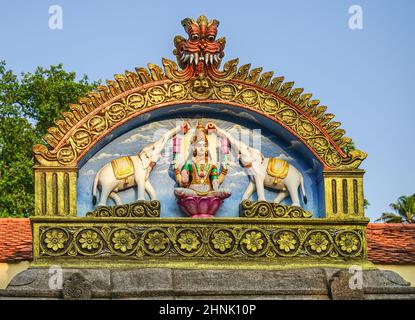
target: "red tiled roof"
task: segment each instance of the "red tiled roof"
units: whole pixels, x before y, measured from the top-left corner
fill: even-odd
[[[374,263],[395,264],[415,264],[415,224],[387,223],[369,223],[367,228],[368,252],[369,260]]]
[[[369,260],[375,263],[394,264],[415,264],[415,224],[404,224],[369,223],[367,228],[368,250]],[[13,262],[32,259],[32,233],[29,219],[21,218],[0,218],[0,262]]]
[[[30,219],[26,218],[0,218],[0,262],[15,262],[25,260],[32,260],[32,233]]]

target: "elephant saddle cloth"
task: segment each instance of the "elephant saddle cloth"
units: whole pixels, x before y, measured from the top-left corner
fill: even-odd
[[[128,178],[129,177],[134,174],[134,166],[132,161],[130,157],[129,156],[125,156],[117,159],[112,160],[111,163],[115,177],[119,180]]]
[[[283,181],[282,180],[286,178],[287,174],[288,174],[289,164],[287,161],[281,159],[275,158],[270,158],[268,163],[267,170],[267,174],[275,178],[274,183],[275,184],[279,184]]]

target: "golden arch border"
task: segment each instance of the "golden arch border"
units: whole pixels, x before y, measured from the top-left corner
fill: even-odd
[[[66,167],[77,168],[79,162],[98,141],[118,127],[132,119],[156,109],[178,104],[210,103],[223,104],[253,111],[274,121],[296,136],[319,160],[325,170],[356,170],[367,155],[360,150],[352,150],[347,153],[343,149],[351,142],[350,138],[344,136],[345,131],[339,127],[341,122],[332,121],[334,115],[326,112],[327,107],[319,105],[320,100],[311,100],[312,94],[304,93],[302,88],[293,88],[294,82],[283,82],[284,77],[272,78],[272,71],[261,74],[262,68],[257,68],[250,71],[250,64],[237,68],[237,59],[227,62],[219,76],[206,75],[205,87],[201,88],[194,85],[199,79],[195,77],[186,77],[181,74],[176,63],[163,58],[164,71],[158,66],[150,63],[148,70],[144,68],[136,68],[136,72],[127,72],[123,75],[115,75],[115,81],[107,81],[107,86],[99,86],[97,90],[89,93],[76,104],[70,105],[71,112],[62,113],[63,119],[55,121],[55,126],[50,128],[44,138],[48,145],[36,145],[33,149],[37,165],[44,167]]]

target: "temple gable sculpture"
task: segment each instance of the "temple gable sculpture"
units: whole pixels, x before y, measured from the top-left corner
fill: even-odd
[[[162,58],[162,68],[154,64],[118,75],[82,98],[50,128],[44,138],[48,145],[34,145],[35,215],[33,219],[34,266],[60,265],[65,266],[158,267],[276,269],[289,266],[329,266],[344,267],[353,264],[368,266],[365,229],[369,219],[364,217],[363,172],[359,167],[367,154],[351,147],[351,141],[326,107],[292,82],[246,63],[238,68],[238,59],[227,61],[221,66],[225,53],[225,38],[217,38],[219,22],[201,15],[197,20],[186,18],[181,22],[188,37],[174,37],[174,52],[177,62]]]

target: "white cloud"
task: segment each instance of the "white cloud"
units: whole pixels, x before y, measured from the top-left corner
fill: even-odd
[[[214,110],[214,108],[212,106],[208,105],[199,105],[195,104],[197,105],[189,105],[181,106],[180,108],[180,112],[187,111],[193,111],[196,109],[205,109],[203,110],[209,109]],[[167,111],[165,112],[169,114],[172,113],[177,113],[178,109],[174,108]]]
[[[150,113],[147,113],[140,115],[139,118],[145,121],[147,121],[151,118],[151,114]]]
[[[117,153],[115,154],[102,153],[100,154],[99,155],[94,157],[89,160],[90,162],[94,162],[105,159],[110,158],[121,157],[121,155]]]
[[[304,172],[307,173],[313,173],[317,172],[317,171],[320,166],[320,164],[317,160],[313,159],[312,160],[313,164],[312,168],[310,168]]]
[[[240,169],[242,170],[238,171],[237,171],[230,173],[227,174],[228,178],[229,176],[234,177],[243,176],[247,176],[247,172],[246,174],[245,170]]]
[[[286,149],[296,149],[302,145],[302,142],[295,140],[289,142],[292,144]]]
[[[232,190],[237,188],[238,186],[237,187],[236,183],[232,182],[233,183],[229,183],[227,186],[226,184],[226,188]]]
[[[287,155],[282,153],[282,154],[276,157],[279,159],[280,159],[290,162],[294,161],[294,158],[291,157]]]
[[[139,133],[137,133],[130,136],[130,137],[121,142],[121,144],[125,144],[134,142],[145,139],[148,139],[148,137],[143,135]]]
[[[85,176],[93,176],[97,173],[93,170],[91,169],[86,172],[81,175]]]
[[[259,123],[258,119],[256,118],[251,114],[247,112],[239,112],[237,115],[242,118],[243,118],[253,121],[251,122]]]
[[[166,126],[165,121],[160,121],[162,122],[152,122],[144,125],[140,127],[139,128],[140,131],[146,131],[150,129],[159,128],[165,128]],[[170,122],[169,120],[168,122]]]
[[[169,171],[169,168],[167,167],[163,168],[161,168],[158,170],[157,171],[158,174],[164,175],[168,175]]]

